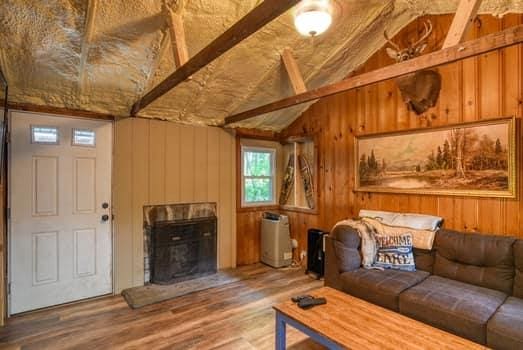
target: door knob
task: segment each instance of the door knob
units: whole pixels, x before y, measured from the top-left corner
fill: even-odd
[[[109,220],[109,215],[105,214],[101,216],[101,218],[103,222],[105,222]]]
[[[110,205],[106,202],[105,201],[102,205],[102,206],[103,209],[107,209],[109,206]]]

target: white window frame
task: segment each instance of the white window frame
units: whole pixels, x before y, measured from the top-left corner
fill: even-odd
[[[276,205],[276,189],[277,185],[276,172],[276,149],[267,147],[245,146],[241,146],[241,206],[244,207],[254,207]],[[271,153],[271,176],[245,176],[244,171],[244,158],[245,152]],[[245,180],[250,178],[264,178],[272,180],[272,201],[254,202],[245,202]]]

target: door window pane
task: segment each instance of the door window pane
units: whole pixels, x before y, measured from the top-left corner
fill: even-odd
[[[41,126],[31,126],[31,142],[41,144],[59,144],[59,136],[57,127]]]
[[[73,129],[73,142],[72,140],[73,145],[79,146],[83,146],[94,147],[95,145],[95,131],[86,129]]]

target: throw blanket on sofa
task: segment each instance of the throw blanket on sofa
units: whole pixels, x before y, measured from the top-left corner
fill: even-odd
[[[364,268],[371,269],[375,267],[371,266],[374,264],[377,252],[377,244],[375,236],[376,232],[373,227],[362,220],[344,220],[335,224],[332,230],[338,226],[349,226],[357,231],[361,239],[361,243],[362,265]]]

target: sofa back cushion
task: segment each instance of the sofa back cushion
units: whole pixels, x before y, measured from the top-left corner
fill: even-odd
[[[515,274],[514,285],[513,296],[523,299],[523,240],[517,240],[514,246],[515,268]]]
[[[361,240],[357,231],[352,227],[345,225],[337,225],[329,235],[332,238],[333,246],[339,272],[341,273],[354,270],[361,266],[361,258],[359,249]]]
[[[513,246],[516,239],[507,237],[464,233],[442,229],[436,234],[435,243],[436,252],[433,273],[436,275],[479,286],[497,290],[510,294],[513,292],[514,270]]]
[[[357,231],[357,230],[347,225],[337,225],[330,234],[332,238],[342,243],[348,248],[352,248],[357,249],[360,247],[361,240]]]
[[[416,270],[422,270],[428,272],[432,274],[433,271],[434,259],[435,250],[426,250],[415,248],[413,248],[414,257],[415,265]]]

